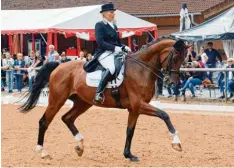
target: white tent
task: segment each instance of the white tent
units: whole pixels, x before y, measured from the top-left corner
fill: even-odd
[[[94,6],[89,6],[69,8],[54,9],[32,10],[2,10],[1,13],[1,34],[7,34],[30,33],[42,33],[53,32],[62,33],[67,36],[71,36],[75,35],[80,38],[87,40],[94,40],[95,38],[94,31],[95,23],[103,19],[100,13],[101,5],[96,5]],[[149,31],[154,31],[158,29],[156,25],[117,10],[116,13],[117,26],[118,26],[121,38],[122,38],[134,35],[140,35],[144,32]]]

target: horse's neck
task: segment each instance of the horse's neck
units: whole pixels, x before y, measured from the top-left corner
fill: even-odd
[[[152,98],[155,92],[155,83],[157,78],[155,74],[150,71],[148,66],[144,66],[139,65],[136,61],[131,59],[127,59],[126,66],[126,77],[128,80],[127,85],[132,85],[129,87],[133,87],[135,91],[139,95],[141,95],[141,99],[143,99],[146,101],[150,101]],[[140,60],[139,58],[137,59],[149,65],[149,61],[144,61],[144,59]],[[158,75],[158,72],[154,72],[157,73]],[[153,66],[153,64],[150,65]],[[147,69],[145,68],[147,67]]]
[[[159,69],[161,68],[160,61],[160,52],[159,48],[155,46],[157,44],[153,44],[153,46],[151,46],[141,53],[140,53],[134,57],[136,58],[136,59],[144,63],[149,67],[149,66],[155,68],[155,69]]]

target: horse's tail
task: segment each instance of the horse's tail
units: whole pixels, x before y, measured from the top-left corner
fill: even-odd
[[[41,68],[36,76],[35,80],[32,86],[32,88],[29,92],[24,98],[27,98],[26,102],[19,108],[21,112],[23,112],[24,113],[29,111],[35,107],[39,99],[39,98],[41,91],[46,85],[49,81],[50,74],[51,74],[54,69],[56,69],[56,67],[60,64],[57,62],[50,62],[48,63],[47,63]]]

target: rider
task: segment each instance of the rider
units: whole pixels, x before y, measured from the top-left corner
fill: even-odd
[[[119,53],[123,51],[126,52],[130,52],[131,50],[128,46],[122,45],[120,41],[118,32],[117,31],[117,27],[114,22],[115,14],[115,10],[113,3],[110,3],[102,5],[100,13],[102,14],[103,18],[103,20],[95,24],[95,35],[98,48],[95,54],[94,53],[94,57],[97,57],[98,62],[105,68],[105,71],[103,72],[101,80],[98,86],[94,100],[97,103],[103,103],[104,99],[103,97],[103,93],[108,82],[111,78],[112,76],[115,72],[114,57],[114,53]]]

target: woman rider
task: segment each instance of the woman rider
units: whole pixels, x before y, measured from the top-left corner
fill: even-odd
[[[114,56],[115,55],[121,52],[129,52],[132,50],[127,46],[121,44],[117,30],[117,27],[114,22],[115,14],[115,10],[113,3],[110,3],[102,5],[100,13],[102,14],[103,18],[103,20],[95,24],[95,35],[98,48],[95,54],[94,55],[98,61],[104,68],[105,69],[102,75],[102,77],[97,89],[94,99],[94,102],[99,103],[103,103],[104,101],[104,96],[103,94],[106,86],[108,82],[112,77],[113,74],[115,73]]]

